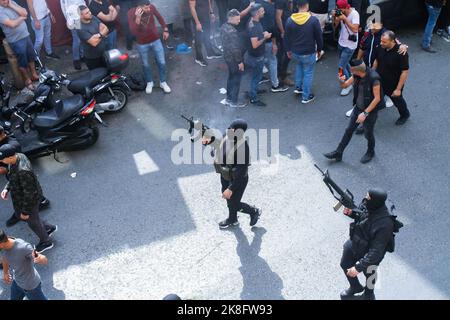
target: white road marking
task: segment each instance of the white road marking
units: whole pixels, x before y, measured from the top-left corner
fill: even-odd
[[[159,171],[159,168],[149,155],[145,150],[142,151],[133,155],[133,156],[139,175],[143,175]]]

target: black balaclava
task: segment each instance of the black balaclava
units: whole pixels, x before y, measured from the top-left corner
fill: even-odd
[[[246,121],[242,119],[235,119],[230,125],[228,129],[234,129],[234,133],[232,134],[234,137],[236,141],[236,139],[240,139],[243,137],[243,133],[246,131],[248,126]]]
[[[242,119],[236,119],[230,124],[229,129],[235,129],[233,130],[241,129],[245,132],[246,131],[248,126],[246,121]]]
[[[387,199],[387,195],[386,191],[383,190],[378,188],[373,188],[375,189],[370,189],[368,192],[371,199],[369,200],[365,199],[365,204],[367,208],[369,211],[373,211],[378,209],[384,206]]]

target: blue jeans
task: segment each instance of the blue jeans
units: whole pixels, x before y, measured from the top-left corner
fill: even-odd
[[[229,74],[228,73],[227,88],[227,99],[232,102],[236,104],[238,103],[238,99],[240,87],[241,80],[242,76],[242,72],[239,70],[238,65],[229,63],[227,63]]]
[[[265,43],[265,50],[264,63],[268,66],[270,77],[271,82],[273,87],[278,87],[279,83],[278,76],[278,63],[276,55],[274,55],[272,50],[273,46],[272,42],[270,41]]]
[[[31,21],[32,26],[35,33],[35,41],[34,48],[39,55],[40,53],[42,45],[43,44],[44,44],[46,53],[48,54],[52,54],[51,35],[52,23],[49,15],[46,16],[46,17],[40,20],[39,20],[41,24],[41,28],[40,29],[36,29],[34,22],[35,21]]]
[[[84,56],[83,47],[80,42],[80,39],[77,33],[77,31],[78,30],[74,29],[72,31],[71,29],[72,38],[73,61],[82,60],[80,59]]]
[[[29,35],[27,37],[15,42],[9,43],[11,47],[16,55],[18,60],[19,67],[24,68],[26,69],[30,63],[34,63],[34,62],[36,58],[35,52],[33,49],[33,45]]]
[[[155,41],[147,44],[137,44],[137,49],[140,55],[143,65],[146,82],[153,82],[151,67],[149,61],[149,54],[151,51],[155,54],[157,65],[159,70],[159,74],[160,82],[166,82],[166,66],[164,49],[162,43],[160,39]]]
[[[339,59],[339,64],[338,66],[344,70],[344,75],[345,75],[347,79],[351,76],[350,64],[349,64],[352,58],[354,51],[352,49],[338,45]]]
[[[441,10],[441,8],[436,8],[430,5],[426,5],[429,16],[427,24],[425,28],[425,29],[422,42],[422,47],[425,48],[429,48],[431,44],[432,37],[434,28],[436,24],[440,14]]]
[[[110,32],[106,40],[106,50],[109,50],[117,48],[117,30],[113,30],[115,31]]]
[[[250,67],[252,67],[252,76],[250,85],[250,89],[249,96],[251,100],[257,100],[257,91],[259,82],[261,81],[263,76],[264,60],[264,56],[258,57],[254,57],[250,55],[247,56],[247,61]]]
[[[311,94],[312,84],[313,83],[314,71],[316,63],[316,54],[306,55],[298,55],[293,52],[293,59],[295,59],[297,63],[295,77],[295,84],[297,88],[303,88],[303,94],[302,96],[304,100],[308,100]]]
[[[46,296],[44,294],[41,287],[41,283],[35,288],[31,290],[25,290],[18,286],[14,279],[11,286],[11,300],[23,300],[25,296],[26,297],[30,300],[48,300]]]

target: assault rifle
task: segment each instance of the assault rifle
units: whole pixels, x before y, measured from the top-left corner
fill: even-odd
[[[327,169],[325,172],[316,164],[314,166],[320,171],[323,176],[323,181],[329,189],[333,196],[338,202],[333,208],[336,213],[342,206],[350,209],[357,214],[362,214],[363,212],[354,202],[354,197],[352,193],[347,189],[344,191],[333,181]]]
[[[189,133],[192,136],[194,129],[201,131],[201,137],[203,137],[205,133],[205,132],[210,128],[198,120],[194,120],[193,116],[189,118],[188,118],[183,115],[180,116],[189,123],[189,130],[188,128]],[[193,140],[193,137],[191,137],[191,140]],[[201,128],[200,126],[201,124]]]

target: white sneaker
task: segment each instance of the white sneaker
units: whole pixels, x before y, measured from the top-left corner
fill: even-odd
[[[340,94],[342,96],[346,96],[352,91],[353,87],[352,85],[350,86],[349,87],[342,90]]]
[[[153,89],[154,84],[152,83],[154,82],[148,82],[146,88],[146,94],[151,94]]]
[[[323,51],[322,49],[320,53],[320,59],[318,55],[316,55],[316,62],[317,62],[322,59],[325,53],[324,49]]]
[[[265,66],[263,68],[263,74],[265,74],[269,72],[268,68]]]
[[[167,82],[162,82],[161,81],[160,86],[164,92],[165,93],[171,93],[171,89],[168,85]]]
[[[390,108],[394,106],[394,104],[390,98],[388,97],[387,96],[385,100],[386,108]]]
[[[346,112],[346,117],[351,117],[351,116],[353,112],[353,109],[355,108],[350,109],[350,110]]]

